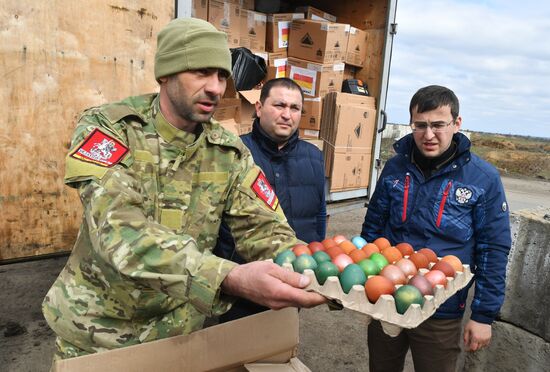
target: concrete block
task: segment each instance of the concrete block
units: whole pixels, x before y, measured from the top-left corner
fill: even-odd
[[[501,309],[500,319],[529,331],[549,342],[550,339],[550,208],[544,209],[524,210],[513,213],[511,217],[511,223],[513,244],[509,257],[507,269],[507,280],[505,301]]]
[[[491,344],[486,348],[476,352],[471,352],[465,353],[465,360],[464,367],[460,370],[466,372],[484,372],[488,371],[511,372],[533,372],[548,371],[550,364],[550,344],[541,338],[534,335],[529,332],[508,323],[498,321],[493,323]]]

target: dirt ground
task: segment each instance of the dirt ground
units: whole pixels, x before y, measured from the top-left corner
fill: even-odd
[[[54,335],[43,319],[40,307],[42,299],[66,261],[66,256],[32,261],[0,265],[0,371],[48,371],[52,357]],[[298,356],[313,371],[368,371],[368,357],[365,316],[351,310],[331,311],[325,305],[314,309],[302,310],[300,314],[300,343]],[[550,182],[530,181],[508,178],[503,179],[510,206],[512,211],[525,208],[550,207]],[[366,208],[358,207],[350,210],[332,215],[329,220],[328,235],[342,234],[350,238],[359,234],[365,213]],[[411,360],[408,355],[405,372],[413,371]]]

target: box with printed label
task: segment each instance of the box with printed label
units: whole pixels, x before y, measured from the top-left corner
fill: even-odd
[[[366,57],[367,34],[366,32],[351,26],[346,25],[347,45],[344,63],[360,67],[362,67]]]
[[[241,9],[240,12],[241,21],[240,26],[240,46],[257,51],[264,51],[265,48],[267,16],[261,13],[245,9]]]
[[[308,19],[322,21],[326,21],[335,22],[337,21],[337,17],[333,15],[311,6],[300,6],[295,9],[296,12],[301,12],[305,13],[305,18]]]
[[[299,128],[303,129],[316,130],[316,131],[320,130],[321,122],[322,103],[320,97],[311,98],[305,97],[304,98],[303,110]]]
[[[266,50],[269,52],[275,52],[286,51],[288,46],[290,27],[291,22],[295,19],[304,19],[304,13],[277,13],[267,15],[266,44]]]
[[[344,61],[347,42],[347,37],[345,31],[347,25],[323,21],[301,20],[294,20],[291,24],[289,43],[289,56],[319,63],[338,63]]]
[[[263,80],[266,81],[276,78],[281,78],[286,77],[286,69],[288,62],[287,54],[286,50],[279,52],[260,52],[254,51],[254,55],[255,54],[261,57],[266,61],[267,71],[266,78]]]
[[[219,30],[226,33],[228,36],[228,44],[230,48],[238,47],[240,42],[240,21],[241,23],[240,14],[241,7],[239,5],[219,0],[209,0],[208,11],[208,21]]]
[[[302,89],[306,97],[322,97],[329,92],[340,91],[342,86],[344,66],[344,63],[330,64],[321,64],[295,58],[288,57],[287,76],[295,81]]]
[[[299,128],[299,138],[308,139],[319,139],[319,132],[318,130],[314,130],[306,129]]]

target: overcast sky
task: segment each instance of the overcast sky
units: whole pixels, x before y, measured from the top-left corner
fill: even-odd
[[[418,88],[432,84],[444,85],[452,89],[460,99],[463,129],[497,133],[550,137],[550,2],[534,0],[479,0],[398,0],[397,15],[398,30],[394,42],[387,104],[388,122],[405,124],[409,122],[408,106],[411,97]]]

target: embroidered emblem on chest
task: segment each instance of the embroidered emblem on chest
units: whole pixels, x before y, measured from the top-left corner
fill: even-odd
[[[276,210],[279,203],[278,199],[274,191],[265,176],[261,171],[251,187],[261,200],[263,200],[271,209]]]
[[[456,193],[455,191],[456,200],[458,203],[463,204],[468,203],[473,194],[472,191],[467,188],[464,188],[460,187],[462,188],[457,188]]]
[[[118,163],[128,151],[127,147],[119,141],[113,138],[97,129],[94,129],[85,139],[80,146],[73,151],[70,156],[77,159],[106,167],[110,167]]]

